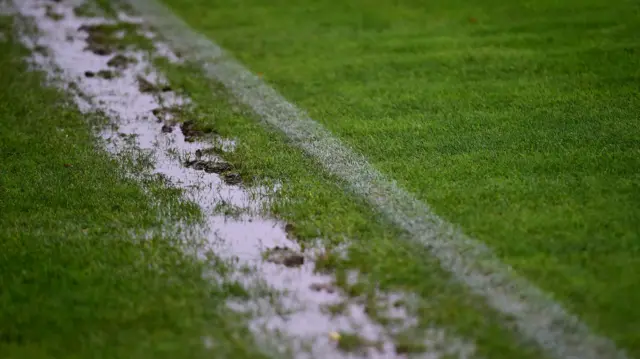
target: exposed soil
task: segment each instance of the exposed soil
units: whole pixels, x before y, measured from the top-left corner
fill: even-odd
[[[112,79],[115,77],[115,73],[113,71],[107,70],[100,70],[97,74],[97,76],[106,79]]]
[[[204,171],[208,173],[214,173],[219,174],[232,170],[232,166],[228,163],[224,162],[210,162],[205,166]]]
[[[139,76],[138,75],[137,79],[139,86],[139,88],[140,92],[147,93],[157,92],[156,87],[156,86],[149,81],[144,78],[145,77]]]
[[[287,223],[284,228],[285,232],[290,239],[294,240],[296,239],[296,235],[295,233],[296,229],[294,225],[290,223]]]
[[[106,56],[111,54],[114,52],[114,48],[111,46],[97,42],[89,41],[88,39],[87,44],[85,50],[90,51],[95,54],[101,56]]]
[[[64,19],[64,16],[63,15],[58,13],[53,10],[52,6],[48,5],[46,7],[46,16],[50,18],[55,21],[59,21],[63,19]]]
[[[48,56],[49,55],[49,51],[48,48],[42,45],[37,45],[34,47],[34,51],[44,56]]]
[[[292,224],[291,223],[287,223],[284,228],[287,233],[291,233],[295,230],[295,226]]]
[[[77,83],[75,82],[70,82],[67,87],[70,91],[77,92],[79,91],[79,88]]]
[[[204,131],[197,129],[196,124],[192,121],[186,121],[181,124],[181,130],[185,138],[186,143],[187,142],[193,142],[198,137],[200,137],[204,135]]]
[[[170,107],[159,107],[152,110],[152,114],[158,119],[158,122],[160,122],[177,117],[182,114],[183,110],[181,107],[177,106],[174,106]]]
[[[152,93],[167,92],[172,91],[172,89],[169,85],[163,84],[154,84],[152,83],[148,80],[141,76],[138,76],[137,79],[139,84],[139,88],[140,92],[147,93]]]
[[[104,56],[111,54],[115,51],[112,39],[105,30],[104,26],[96,25],[83,25],[77,30],[87,32],[89,36],[86,38],[87,45],[85,49],[92,52],[97,55]]]
[[[335,288],[332,284],[326,283],[315,283],[311,285],[310,288],[311,289],[315,291],[325,291],[329,293],[334,293],[336,289]]]
[[[212,173],[221,174],[229,171],[233,169],[232,165],[226,162],[222,161],[204,161],[199,159],[184,162],[185,167],[190,167],[196,170],[202,170],[208,173]],[[237,182],[232,184],[240,183],[241,179]]]
[[[241,183],[242,181],[240,174],[236,173],[226,173],[223,177],[223,181],[227,184],[232,185],[236,185]]]
[[[197,170],[204,170],[206,166],[206,163],[201,161],[197,161],[193,166],[194,169]]]
[[[109,67],[113,67],[117,69],[125,69],[131,64],[137,63],[137,59],[129,57],[121,54],[117,54],[108,61],[107,64]]]
[[[171,133],[173,131],[173,127],[169,125],[166,124],[162,126],[161,131],[164,133]]]
[[[86,76],[84,77],[90,78],[99,77],[105,79],[112,79],[117,75],[113,72],[108,70],[101,70],[97,72],[89,71],[85,71],[84,75]]]
[[[284,265],[288,267],[298,267],[304,264],[304,257],[299,253],[289,248],[281,247],[277,246],[272,249],[267,250],[265,253],[265,260],[272,263],[280,264]]]
[[[86,41],[87,45],[85,49],[92,52],[97,55],[104,56],[110,55],[118,50],[123,50],[127,47],[124,40],[121,36],[117,36],[119,31],[127,32],[137,25],[123,23],[115,25],[100,24],[96,25],[83,25],[78,28],[79,31],[85,31],[88,35]]]

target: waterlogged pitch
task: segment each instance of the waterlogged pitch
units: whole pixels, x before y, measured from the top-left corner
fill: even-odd
[[[355,358],[640,358],[638,291],[640,196],[640,94],[640,5],[632,1],[399,1],[232,1],[178,0],[60,1],[5,1],[2,52],[4,87],[0,178],[1,268],[0,315],[13,325],[0,329],[0,352],[12,358],[102,357]]]

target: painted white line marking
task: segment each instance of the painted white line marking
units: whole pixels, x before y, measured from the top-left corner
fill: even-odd
[[[139,13],[167,39],[174,47],[201,64],[208,75],[228,88],[240,101],[249,106],[266,122],[282,131],[297,145],[316,158],[329,172],[344,179],[356,193],[364,197],[394,223],[410,233],[416,241],[423,243],[440,262],[443,268],[450,272],[474,293],[485,298],[488,304],[497,311],[512,318],[519,332],[526,338],[534,341],[550,355],[559,359],[578,359],[627,358],[626,354],[608,339],[594,334],[576,317],[568,313],[548,295],[523,278],[516,275],[510,266],[503,264],[489,248],[465,235],[457,228],[434,214],[428,205],[416,199],[372,167],[365,158],[346,147],[327,130],[228,55],[213,41],[195,32],[168,9],[154,0],[123,0]]]

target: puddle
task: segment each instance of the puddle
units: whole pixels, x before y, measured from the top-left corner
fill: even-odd
[[[76,88],[76,101],[81,111],[92,112],[101,109],[109,118],[112,124],[100,133],[109,151],[117,154],[133,142],[135,146],[151,156],[154,165],[153,172],[164,176],[175,186],[185,189],[185,197],[200,206],[205,216],[205,224],[188,229],[189,235],[206,238],[210,248],[216,255],[236,261],[239,267],[252,268],[249,274],[239,270],[235,275],[248,288],[257,291],[264,286],[279,293],[276,298],[256,295],[248,301],[228,302],[232,310],[252,313],[251,328],[258,339],[270,343],[276,336],[286,338],[285,345],[293,349],[295,358],[405,358],[408,348],[394,344],[393,335],[418,325],[406,308],[393,304],[406,299],[406,295],[378,293],[379,303],[398,324],[384,327],[373,322],[367,314],[367,308],[360,298],[349,298],[334,286],[332,276],[314,273],[314,254],[310,251],[302,252],[299,245],[287,237],[287,227],[285,223],[258,215],[261,206],[278,188],[244,188],[241,176],[234,171],[233,166],[217,156],[216,150],[233,151],[235,144],[233,140],[216,137],[215,132],[198,129],[187,119],[179,119],[175,110],[192,103],[188,98],[176,94],[161,75],[154,71],[145,52],[132,49],[113,41],[127,36],[126,31],[105,30],[104,25],[113,25],[117,22],[98,18],[78,17],[74,8],[82,2],[59,2],[48,0],[21,0],[14,3],[20,14],[34,19],[40,34],[23,40],[33,49],[41,48],[47,51],[33,51],[33,61],[63,83],[65,88]],[[426,348],[419,357],[432,358],[448,357],[465,358],[474,356],[474,345],[446,337],[443,330],[426,331],[421,341]],[[156,53],[174,62],[181,58],[160,42],[155,41]],[[119,20],[127,30],[143,22],[137,18],[121,14]],[[155,35],[141,28],[139,33],[149,38]],[[233,215],[234,208],[243,209]],[[206,249],[200,256],[206,257]]]

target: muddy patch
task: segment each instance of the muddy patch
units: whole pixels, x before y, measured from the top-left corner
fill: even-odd
[[[335,286],[333,284],[329,283],[314,283],[310,285],[310,289],[318,292],[323,291],[329,293],[333,293],[337,290]]]
[[[184,116],[185,111],[182,107],[176,106],[170,106],[168,107],[164,106],[160,107],[154,108],[151,112],[156,119],[158,123],[165,122],[171,124],[172,126],[178,123]]]
[[[233,166],[228,163],[221,160],[208,161],[204,160],[189,160],[185,162],[185,167],[203,171],[207,173],[221,174],[232,170]]]
[[[84,76],[88,78],[92,78],[97,77],[109,80],[109,79],[113,79],[116,75],[113,71],[105,70],[101,70],[96,72],[92,71],[85,71]]]
[[[155,84],[141,75],[138,75],[137,78],[139,91],[143,93],[154,93],[156,94],[162,92],[167,92],[172,91],[171,85],[165,84]]]
[[[289,248],[276,246],[276,247],[267,250],[264,254],[265,260],[272,263],[279,264],[289,267],[298,267],[304,265],[304,256],[300,253]]]
[[[82,33],[86,34],[85,42],[86,40],[85,50],[100,56],[106,56],[111,55],[119,51],[123,51],[142,44],[146,40],[144,36],[140,34],[140,24],[121,21],[114,23],[105,23],[83,24],[79,26],[77,30]]]
[[[44,8],[46,8],[46,12],[45,14],[46,16],[54,21],[59,21],[63,19],[64,17],[65,16],[61,14],[56,12],[51,5],[48,5]]]
[[[207,134],[211,134],[216,132],[212,127],[201,126],[197,125],[194,121],[188,120],[181,124],[180,128],[184,137],[186,142],[193,142],[200,138],[204,137]]]
[[[82,25],[78,30],[86,32],[88,35],[86,39],[86,45],[85,50],[90,51],[99,56],[106,56],[112,54],[117,50],[116,47],[125,48],[121,45],[116,45],[116,39],[111,36],[111,32],[107,31],[108,27],[105,25]]]
[[[242,181],[241,175],[238,173],[230,172],[232,173],[225,173],[223,177],[224,182],[229,185],[238,185],[243,182]]]
[[[121,70],[126,69],[129,65],[137,63],[137,60],[134,58],[126,56],[122,54],[118,54],[113,57],[107,62],[107,66],[115,68],[119,70]]]

